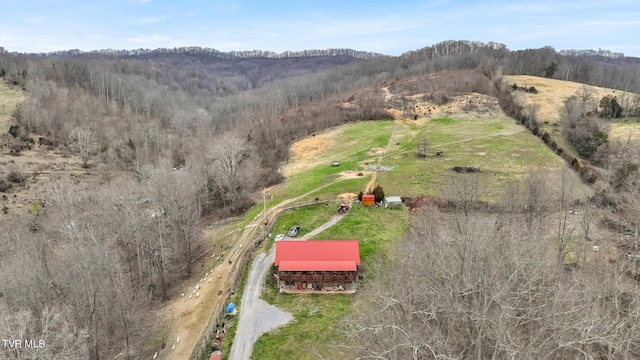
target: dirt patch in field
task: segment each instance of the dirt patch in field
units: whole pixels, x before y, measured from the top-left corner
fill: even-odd
[[[386,150],[385,148],[375,147],[377,148],[372,148],[371,151],[368,152],[367,155],[372,156],[378,156],[384,154]]]
[[[323,133],[316,134],[293,143],[290,150],[294,158],[299,159],[307,159],[315,156],[329,148],[335,144],[334,140],[333,140],[339,131],[337,128]]]
[[[337,180],[343,180],[361,178],[366,176],[370,176],[373,172],[369,171],[352,171],[348,170],[340,173],[339,172],[340,178]]]
[[[341,198],[342,200],[343,201],[348,202],[352,202],[356,200],[358,195],[354,193],[345,193],[337,195],[337,198]]]
[[[441,106],[433,103],[424,101],[425,94],[418,94],[406,97],[410,99],[406,105],[406,109],[394,108],[386,109],[389,113],[393,114],[395,118],[409,124],[419,125],[423,125],[433,118],[439,118],[447,116],[462,118],[482,118],[500,116],[505,116],[499,106],[497,98],[479,93],[472,93],[463,95],[457,96]]]

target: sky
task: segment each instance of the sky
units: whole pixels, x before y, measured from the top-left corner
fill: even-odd
[[[395,0],[317,0],[291,1],[269,0],[117,0],[105,1],[83,0],[0,0],[0,46],[9,51],[38,53],[74,49],[86,51],[105,49],[169,48],[187,46],[209,47],[222,51],[263,50],[279,52],[312,49],[345,48],[396,55],[447,40],[466,40],[503,43],[512,50],[553,46],[556,50],[571,49],[602,49],[640,58],[640,0],[585,0],[581,1],[549,0],[437,0],[431,1]]]

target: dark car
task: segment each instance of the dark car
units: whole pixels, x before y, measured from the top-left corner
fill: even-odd
[[[296,237],[300,229],[300,226],[295,225],[297,226],[292,226],[288,232],[288,235],[291,237]]]

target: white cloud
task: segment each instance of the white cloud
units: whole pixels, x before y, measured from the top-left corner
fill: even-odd
[[[151,24],[163,21],[164,20],[168,18],[165,16],[159,16],[157,17],[144,17],[134,20],[135,23],[144,25]]]
[[[145,44],[155,44],[170,41],[171,37],[169,36],[156,34],[154,35],[141,35],[132,37],[128,37],[124,40],[132,44],[144,45]]]

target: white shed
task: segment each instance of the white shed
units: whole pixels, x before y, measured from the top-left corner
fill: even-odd
[[[390,196],[384,198],[384,204],[385,208],[390,207],[395,207],[400,206],[402,205],[402,201],[400,197],[396,196]]]

